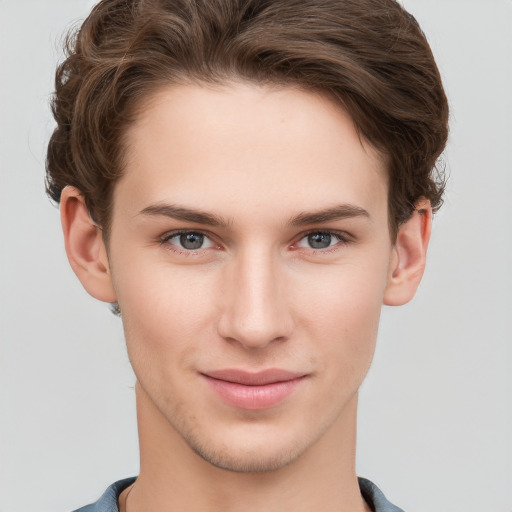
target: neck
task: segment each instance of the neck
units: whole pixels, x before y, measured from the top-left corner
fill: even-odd
[[[156,512],[186,510],[200,510],[210,512],[249,512],[272,509],[283,511],[304,512],[314,510],[335,510],[341,512],[366,512],[370,510],[361,496],[355,472],[355,451],[357,395],[348,403],[340,416],[322,437],[299,457],[287,465],[276,470],[257,473],[239,473],[215,467],[195,453],[167,421],[141,387],[137,385],[136,389],[141,463],[139,476],[135,484],[124,492],[120,500],[120,512],[139,512],[145,510]]]

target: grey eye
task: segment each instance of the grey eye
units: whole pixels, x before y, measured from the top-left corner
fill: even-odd
[[[307,236],[307,240],[310,247],[314,249],[322,249],[327,248],[331,245],[332,239],[332,235],[329,233],[325,233],[319,232],[317,233],[312,233]]]
[[[205,236],[203,234],[194,232],[184,233],[179,236],[179,241],[182,247],[186,249],[191,250],[199,249],[203,246]]]
[[[214,242],[206,235],[200,232],[190,231],[178,231],[180,232],[171,233],[164,237],[162,241],[164,243],[188,251],[192,251],[211,248],[215,246]]]

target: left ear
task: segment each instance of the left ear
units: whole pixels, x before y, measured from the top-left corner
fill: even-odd
[[[409,219],[399,227],[396,241],[393,249],[394,253],[391,259],[390,274],[384,295],[384,304],[395,306],[402,305],[408,302],[413,298],[421,280],[425,268],[427,247],[430,239],[432,220],[432,210],[430,201],[423,198],[416,202],[414,211]]]

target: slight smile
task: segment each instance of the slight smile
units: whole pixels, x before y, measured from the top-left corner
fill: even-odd
[[[255,373],[234,369],[226,369],[224,370],[211,371],[201,374],[216,393],[228,404],[238,408],[249,410],[264,410],[277,405],[290,395],[308,375],[280,369],[270,369]]]

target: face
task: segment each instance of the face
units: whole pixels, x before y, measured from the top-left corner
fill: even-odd
[[[170,87],[155,95],[126,134],[126,172],[115,188],[109,258],[113,284],[122,315],[129,355],[141,389],[173,434],[180,437],[195,452],[214,465],[234,471],[262,471],[278,468],[301,456],[345,420],[371,362],[384,292],[393,267],[393,248],[388,229],[386,171],[375,150],[361,141],[348,115],[324,97],[292,88],[271,88],[235,83],[211,88],[189,85]]]

